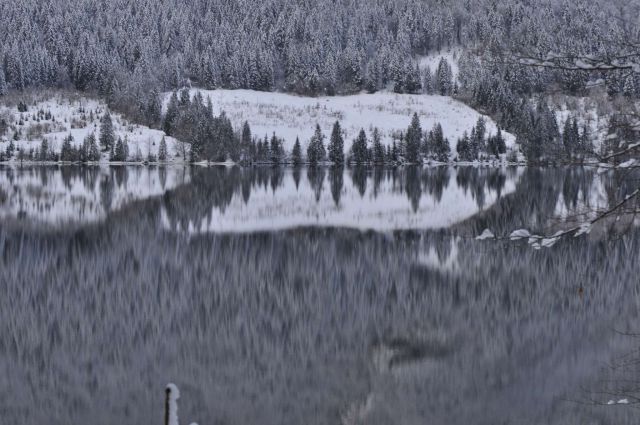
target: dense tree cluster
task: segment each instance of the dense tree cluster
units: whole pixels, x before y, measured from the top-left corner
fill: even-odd
[[[157,1],[29,0],[1,3],[0,50],[0,95],[29,87],[73,86],[79,89],[95,91],[106,98],[111,106],[144,124],[157,127],[162,121],[168,134],[182,135],[193,144],[192,159],[222,160],[225,156],[238,161],[258,156],[257,144],[235,134],[226,116],[196,120],[204,125],[190,129],[187,120],[204,114],[211,109],[203,100],[173,96],[166,118],[162,120],[160,92],[192,85],[208,88],[244,88],[267,91],[282,90],[311,95],[346,93],[391,89],[400,93],[424,93],[461,96],[496,117],[501,127],[517,135],[529,160],[536,161],[559,155],[572,158],[585,152],[549,119],[554,114],[530,99],[552,87],[573,94],[583,93],[591,82],[603,81],[609,95],[640,98],[640,74],[635,68],[596,72],[586,67],[533,67],[513,58],[544,57],[559,51],[569,59],[581,57],[636,57],[640,30],[631,6],[622,1],[546,0],[541,2],[478,0],[319,0],[305,3],[295,0],[161,0]],[[432,69],[420,65],[420,56],[457,46],[463,47],[455,79],[453,65],[443,59]],[[427,154],[421,146],[416,154],[415,134],[411,133],[406,141],[407,162]],[[117,140],[100,138],[102,149],[111,152]],[[494,154],[503,149],[489,140],[486,150]],[[471,152],[461,156],[476,157],[475,146],[470,142]],[[342,162],[331,148],[329,154],[333,162]],[[315,151],[311,158],[326,159]],[[217,143],[208,142],[213,134]],[[242,143],[230,142],[239,137]]]
[[[158,123],[160,111],[157,91],[178,88],[191,81],[203,87],[249,88],[259,90],[279,89],[308,94],[353,92],[365,89],[373,91],[390,86],[401,92],[418,92],[423,89],[444,94],[454,91],[450,65],[443,62],[428,73],[417,66],[416,57],[458,44],[485,53],[495,53],[506,46],[521,46],[527,54],[546,53],[551,49],[581,53],[601,53],[612,47],[603,41],[622,36],[627,29],[622,22],[606,18],[612,2],[559,0],[554,2],[471,0],[440,1],[436,0],[320,0],[312,2],[289,0],[202,0],[187,2],[176,0],[116,2],[85,0],[28,0],[21,2],[3,2],[0,7],[3,24],[0,28],[1,45],[0,94],[11,88],[72,84],[81,90],[95,89],[147,123]],[[518,84],[520,91],[533,90],[553,80],[572,92],[581,90],[589,80],[584,73],[567,71],[530,72],[513,65],[500,73]],[[638,76],[621,74],[608,76],[610,91],[636,97],[640,88]],[[491,68],[484,63],[474,71],[492,72]]]

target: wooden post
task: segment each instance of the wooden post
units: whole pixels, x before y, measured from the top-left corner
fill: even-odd
[[[169,419],[170,411],[169,413],[170,408],[170,404],[171,388],[167,387],[165,391],[166,395],[165,400],[165,416],[164,425],[169,425]]]

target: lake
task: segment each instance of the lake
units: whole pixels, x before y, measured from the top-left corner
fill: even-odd
[[[180,388],[179,413],[181,423],[257,425],[304,424],[584,424],[639,423],[640,413],[630,405],[605,405],[626,397],[625,369],[607,369],[638,347],[638,340],[624,332],[640,332],[639,233],[635,219],[608,220],[584,236],[564,238],[549,248],[536,249],[525,240],[476,240],[485,228],[502,237],[521,227],[540,234],[552,234],[619,202],[636,187],[628,174],[587,168],[450,167],[377,169],[193,167],[4,167],[0,168],[0,423],[27,425],[130,425],[163,423],[164,385],[173,381]]]

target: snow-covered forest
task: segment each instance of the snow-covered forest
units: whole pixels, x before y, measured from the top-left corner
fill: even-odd
[[[609,154],[639,135],[634,119],[640,94],[638,2],[550,0],[546,1],[438,0],[325,0],[313,1],[281,0],[204,0],[188,2],[177,0],[145,1],[29,0],[1,3],[0,94],[32,88],[51,87],[73,88],[102,96],[111,107],[138,123],[160,128],[163,120],[159,106],[163,94],[187,86],[205,89],[244,89],[287,92],[314,96],[386,91],[454,96],[473,107],[491,115],[503,129],[517,136],[520,150],[529,161],[561,158],[567,161],[581,160],[588,154]],[[615,106],[598,110],[607,119],[598,127],[583,118],[583,111],[571,110],[559,120],[559,111],[567,104],[551,105],[546,96],[559,93],[576,98],[595,97]],[[436,62],[427,59],[444,52],[455,52]],[[628,113],[613,118],[620,109]]]

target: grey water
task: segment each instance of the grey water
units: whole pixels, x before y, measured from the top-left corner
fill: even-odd
[[[609,220],[587,235],[563,238],[550,248],[534,249],[527,241],[475,240],[486,228],[501,236],[521,228],[549,235],[616,203],[633,190],[635,182],[629,175],[586,168],[458,168],[338,169],[27,166],[0,168],[0,423],[27,425],[110,425],[163,423],[164,386],[171,381],[181,389],[178,414],[182,423],[219,424],[628,424],[640,422],[640,413],[630,405],[606,405],[634,393],[623,378],[637,375],[637,368],[610,368],[638,347],[637,339],[624,333],[639,333],[640,234],[633,219]]]

